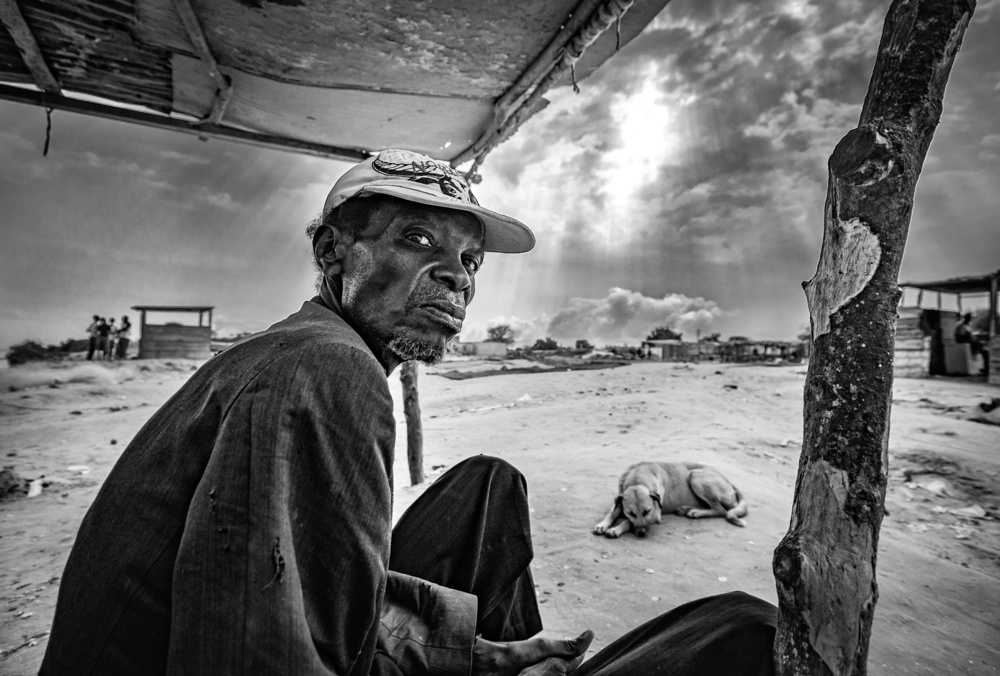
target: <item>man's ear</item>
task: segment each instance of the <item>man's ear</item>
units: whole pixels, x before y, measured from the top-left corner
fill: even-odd
[[[343,272],[343,263],[347,245],[347,238],[335,228],[329,225],[323,224],[318,227],[313,238],[314,256],[325,277],[333,277]]]

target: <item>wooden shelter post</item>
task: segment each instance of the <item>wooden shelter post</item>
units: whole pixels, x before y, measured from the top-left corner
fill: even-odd
[[[804,433],[789,530],[774,552],[773,565],[780,603],[774,651],[779,676],[866,675],[871,625],[878,594],[875,571],[878,541],[886,489],[896,310],[900,297],[898,273],[907,234],[917,178],[940,116],[945,85],[975,5],[974,0],[894,0],[888,11],[871,81],[858,125],[839,142],[830,158],[822,249],[815,277],[804,285],[810,311],[813,345],[804,392]]]
[[[990,279],[990,296],[989,301],[990,315],[988,325],[988,337],[991,343],[998,331],[997,303],[998,287],[998,280],[1000,280],[1000,271]]]
[[[420,414],[417,380],[419,371],[418,362],[414,361],[407,361],[402,364],[400,375],[402,385],[404,414],[406,422],[407,436],[407,455],[411,486],[424,482],[422,442],[422,424]]]

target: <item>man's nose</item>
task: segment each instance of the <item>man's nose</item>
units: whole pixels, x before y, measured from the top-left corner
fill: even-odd
[[[461,259],[453,260],[449,258],[438,262],[433,271],[433,279],[447,285],[451,291],[461,293],[468,291],[471,287],[472,283],[472,278]]]

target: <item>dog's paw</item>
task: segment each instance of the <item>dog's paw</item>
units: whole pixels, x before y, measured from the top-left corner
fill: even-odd
[[[693,508],[689,506],[680,506],[675,509],[674,512],[676,515],[690,517],[688,518],[693,518],[690,513]]]
[[[615,529],[609,529],[603,534],[607,537],[612,538],[617,538],[622,534],[619,532]]]
[[[607,526],[602,522],[595,525],[592,530],[592,534],[599,535],[605,534],[607,530]]]
[[[741,527],[745,527],[746,525],[745,521],[738,517],[733,517],[731,518],[727,517],[728,521],[735,526]]]

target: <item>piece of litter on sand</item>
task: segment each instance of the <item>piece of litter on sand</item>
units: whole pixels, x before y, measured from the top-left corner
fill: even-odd
[[[944,480],[935,480],[925,484],[918,484],[923,488],[929,492],[936,495],[948,495],[948,486]]]
[[[951,510],[951,514],[961,516],[975,518],[982,518],[986,517],[986,510],[982,507],[978,505],[969,505],[971,506]]]
[[[529,394],[525,394],[515,400],[518,402],[528,402],[532,400],[532,398]]]
[[[650,599],[655,602],[660,600],[660,598],[656,596],[651,596]]]
[[[718,576],[718,581],[722,582],[726,582],[727,581],[727,577],[721,576],[719,578]]]
[[[91,468],[89,465],[79,464],[77,465],[70,465],[66,467],[67,471],[76,472],[85,472],[90,470]]]
[[[949,512],[947,508],[941,505],[933,507],[931,511],[935,513],[941,514]]]
[[[651,574],[655,572],[653,569],[649,568],[648,567],[645,571],[646,573]]]
[[[35,479],[30,482],[28,492],[26,497],[31,498],[36,497],[42,493],[43,483],[41,479]]]
[[[951,528],[955,531],[955,539],[963,540],[970,539],[974,531],[970,528],[961,526],[955,526]]]

